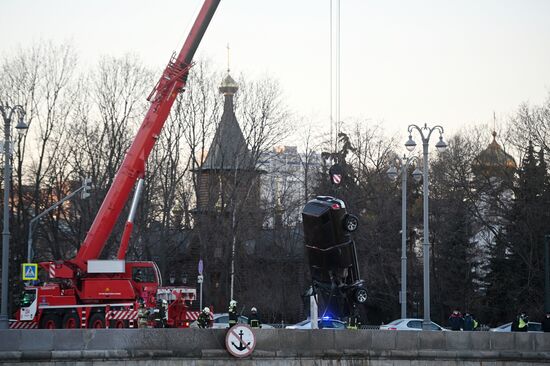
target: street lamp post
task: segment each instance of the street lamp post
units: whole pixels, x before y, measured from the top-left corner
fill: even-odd
[[[438,131],[440,135],[439,140],[435,146],[439,152],[446,151],[447,145],[443,139],[444,128],[439,125],[429,128],[426,124],[422,127],[412,124],[408,126],[409,138],[405,146],[410,153],[415,149],[416,143],[412,138],[412,133],[415,129],[420,134],[423,145],[423,238],[423,277],[424,299],[424,312],[423,329],[428,329],[431,323],[430,314],[430,295],[429,260],[430,256],[429,243],[428,197],[429,193],[428,162],[428,148],[429,140],[433,131]]]
[[[9,328],[8,306],[9,282],[9,242],[10,238],[9,225],[9,202],[10,188],[11,166],[11,153],[10,140],[11,120],[15,112],[18,112],[19,118],[16,128],[20,136],[24,135],[29,126],[23,120],[25,112],[22,106],[17,105],[12,108],[0,105],[0,112],[4,120],[4,196],[3,219],[2,246],[2,296],[0,306],[0,329],[5,329]]]
[[[401,174],[402,180],[402,222],[401,237],[402,241],[401,268],[401,286],[400,297],[399,297],[401,305],[401,319],[407,318],[407,258],[406,235],[407,230],[406,215],[407,207],[406,203],[407,191],[407,174],[410,163],[415,162],[418,164],[418,158],[415,156],[406,157],[404,154],[403,158],[396,157],[396,161],[398,161],[401,168],[400,172],[392,163],[387,172],[388,177],[393,180],[396,180],[399,174]],[[417,167],[412,174],[416,182],[419,182],[422,178],[422,173]]]
[[[545,313],[550,313],[550,251],[549,253],[550,247],[550,235],[546,234],[544,238],[544,260],[545,264],[544,277],[544,309]]]

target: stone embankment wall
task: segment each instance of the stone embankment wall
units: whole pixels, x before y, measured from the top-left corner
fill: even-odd
[[[369,330],[347,331],[319,330],[275,330],[255,330],[257,345],[252,355],[244,361],[244,365],[368,365],[376,366],[450,365],[489,365],[494,366],[550,364],[550,334],[474,332],[418,332]],[[100,330],[0,330],[0,361],[4,364],[31,365],[143,365],[234,365],[235,359],[226,352],[224,344],[225,330],[178,329]]]

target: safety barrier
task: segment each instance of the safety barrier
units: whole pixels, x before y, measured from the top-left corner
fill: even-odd
[[[361,330],[308,330],[263,329],[254,331],[257,343],[252,356],[252,365],[266,365],[290,363],[297,360],[302,365],[319,364],[318,360],[323,360],[322,365],[337,365],[349,363],[371,365],[411,365],[412,360],[419,361],[424,365],[452,365],[493,364],[508,366],[520,364],[524,366],[546,364],[550,358],[550,334],[536,333],[456,332],[428,332]],[[192,364],[197,360],[216,360],[216,364],[224,365],[233,360],[224,347],[226,330],[220,329],[90,329],[50,330],[0,330],[0,362],[18,362],[29,365],[41,362],[42,366],[65,362],[88,361],[94,365],[107,361],[123,361],[127,365],[146,365],[144,360],[155,359],[155,364],[168,365],[182,364],[186,360]]]

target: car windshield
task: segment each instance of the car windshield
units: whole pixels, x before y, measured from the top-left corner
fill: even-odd
[[[305,320],[296,324],[294,325],[298,326],[302,326],[310,323],[310,320]]]
[[[542,328],[541,323],[531,322],[529,322],[528,325],[528,331],[542,331]]]

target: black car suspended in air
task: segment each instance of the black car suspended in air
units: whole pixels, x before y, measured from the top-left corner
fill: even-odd
[[[356,305],[365,303],[367,299],[367,292],[360,276],[355,243],[350,234],[358,228],[358,219],[353,215],[347,213],[345,204],[342,200],[329,196],[319,196],[305,204],[302,214],[303,221],[305,244],[312,280],[312,291],[319,295],[320,309],[323,314],[328,313],[334,316],[342,318],[346,317],[353,313]]]

